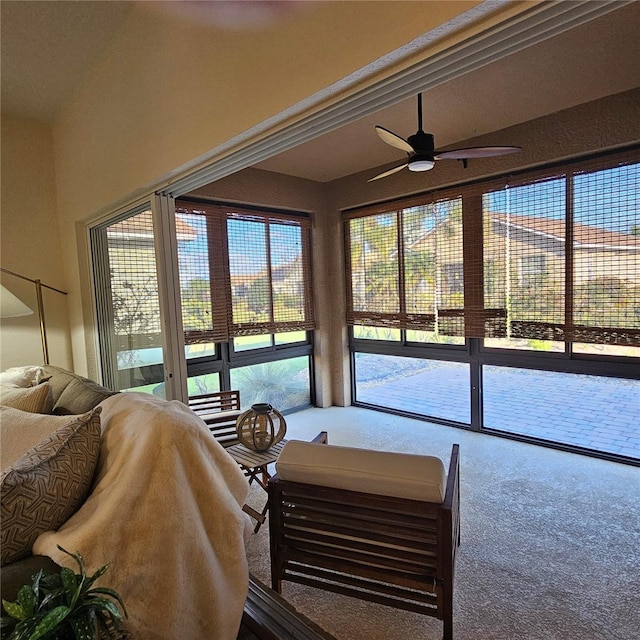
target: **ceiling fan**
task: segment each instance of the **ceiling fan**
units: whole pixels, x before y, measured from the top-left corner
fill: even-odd
[[[488,146],[464,148],[447,151],[438,151],[434,149],[434,136],[429,133],[425,133],[422,128],[422,95],[418,93],[418,131],[406,140],[378,124],[375,128],[380,138],[386,143],[407,153],[409,158],[405,163],[379,174],[367,181],[370,182],[393,174],[405,168],[416,172],[427,171],[433,168],[436,160],[448,159],[461,160],[466,169],[468,159],[473,158],[501,156],[521,151],[522,147],[510,146]]]

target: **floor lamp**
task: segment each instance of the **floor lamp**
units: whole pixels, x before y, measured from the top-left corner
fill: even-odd
[[[67,296],[66,292],[45,284],[38,279],[32,279],[7,269],[0,267],[0,271],[29,282],[35,285],[36,291],[37,308],[43,352],[44,364],[49,364],[49,357],[44,308],[42,293],[42,287]],[[0,318],[16,317],[30,314],[34,311],[23,303],[13,294],[0,284]]]

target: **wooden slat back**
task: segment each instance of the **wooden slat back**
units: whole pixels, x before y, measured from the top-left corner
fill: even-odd
[[[228,391],[212,392],[212,393],[196,395],[189,398],[189,405],[196,413],[203,412],[211,413],[217,411],[240,410],[240,394],[239,390],[230,390]]]
[[[240,407],[240,393],[237,389],[193,396],[189,398],[189,406],[208,426],[212,434],[223,446],[227,447],[238,443],[236,428],[237,417],[241,414]]]

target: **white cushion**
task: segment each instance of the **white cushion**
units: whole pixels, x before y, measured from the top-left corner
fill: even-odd
[[[21,367],[13,367],[1,372],[0,373],[0,385],[15,387],[27,387],[34,386],[46,379],[46,375],[42,366],[23,366]]]
[[[285,445],[276,463],[276,470],[280,479],[290,481],[374,494],[430,502],[443,503],[446,487],[446,476],[443,462],[437,457],[391,452],[385,452],[290,440]]]

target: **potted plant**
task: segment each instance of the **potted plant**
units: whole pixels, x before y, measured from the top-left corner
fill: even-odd
[[[94,640],[100,638],[120,638],[119,627],[127,613],[123,602],[116,590],[103,587],[92,587],[96,580],[106,573],[109,565],[105,565],[88,577],[81,554],[72,554],[58,546],[61,551],[74,558],[80,570],[78,574],[63,566],[59,573],[46,573],[42,570],[33,576],[32,583],[20,588],[15,602],[2,601],[3,608],[8,615],[1,618],[2,637],[8,640]]]

